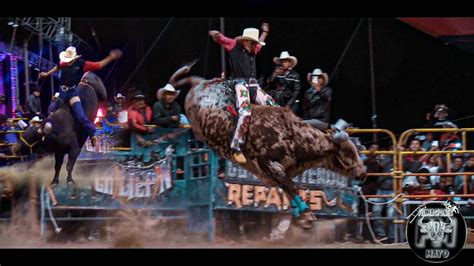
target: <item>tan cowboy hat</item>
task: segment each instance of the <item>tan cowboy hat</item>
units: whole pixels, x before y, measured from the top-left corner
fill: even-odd
[[[61,52],[59,55],[60,61],[63,62],[68,63],[80,57],[81,57],[81,55],[77,55],[76,48],[72,46],[71,46],[66,49],[66,50]]]
[[[311,83],[312,83],[312,76],[323,76],[323,77],[325,81],[325,85],[328,84],[329,80],[329,77],[327,73],[322,72],[322,70],[317,68],[318,69],[314,69],[312,73],[308,73],[307,78],[308,82]]]
[[[283,51],[282,53],[281,51],[280,57],[275,57],[273,58],[273,62],[276,64],[280,64],[283,59],[291,61],[291,65],[292,64],[290,68],[292,68],[296,66],[298,62],[297,58],[293,56],[292,55],[291,57],[287,51]]]
[[[162,99],[163,93],[167,92],[171,92],[175,94],[175,98],[173,99],[176,99],[180,93],[180,90],[176,90],[171,84],[167,84],[165,87],[161,88],[157,91],[157,99],[160,100]]]
[[[255,28],[247,28],[245,29],[244,30],[242,36],[239,36],[235,38],[237,41],[248,40],[256,42],[263,46],[265,45],[265,42],[263,42],[259,41],[259,30]]]

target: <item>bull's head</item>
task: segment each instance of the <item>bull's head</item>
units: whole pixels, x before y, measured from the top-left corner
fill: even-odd
[[[429,238],[432,242],[433,246],[438,247],[440,246],[444,237],[445,233],[452,233],[454,225],[454,221],[449,217],[450,223],[446,223],[442,221],[432,220],[428,222],[424,223],[423,218],[419,218],[418,221],[418,225],[420,228],[420,232],[428,235]]]
[[[52,126],[50,122],[46,122],[39,127],[29,126],[25,131],[21,133],[18,143],[13,147],[14,154],[19,155],[29,155],[33,153],[37,152],[37,148],[44,139],[52,130]]]
[[[345,130],[348,126],[346,122],[340,119],[336,123],[332,128],[332,134],[333,140],[337,147],[336,154],[336,158],[343,170],[339,171],[344,175],[352,177],[357,177],[365,175],[366,169],[360,157],[357,149],[353,142],[350,139],[348,134]]]

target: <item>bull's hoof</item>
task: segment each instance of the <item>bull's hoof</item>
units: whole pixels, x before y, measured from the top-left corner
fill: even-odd
[[[75,183],[75,182],[72,178],[68,178],[67,181],[67,185],[74,185]]]
[[[317,219],[313,212],[309,211],[306,212],[302,214],[302,219],[313,222],[314,221],[318,220]]]
[[[297,225],[304,229],[309,229],[313,228],[313,221],[307,220],[303,218],[305,217],[301,216],[299,216],[301,217],[297,219],[296,222]]]
[[[59,184],[59,180],[56,176],[55,179],[54,177],[51,183],[51,186],[55,186]]]

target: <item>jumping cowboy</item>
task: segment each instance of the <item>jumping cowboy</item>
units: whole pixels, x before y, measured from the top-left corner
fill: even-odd
[[[260,87],[256,78],[256,55],[265,44],[265,40],[269,31],[269,24],[263,23],[261,27],[263,33],[259,36],[259,30],[255,28],[250,28],[244,29],[243,34],[233,39],[228,38],[218,31],[210,31],[209,34],[213,39],[217,43],[227,50],[229,59],[229,63],[231,70],[230,78],[233,82],[235,90],[239,117],[236,129],[232,140],[231,147],[234,151],[234,159],[240,163],[245,163],[246,159],[240,149],[240,144],[244,143],[247,132],[251,111],[251,102],[263,105],[279,106],[274,101],[271,96],[265,93]]]
[[[119,50],[112,50],[106,58],[98,62],[93,62],[80,59],[81,55],[77,55],[75,47],[71,46],[59,54],[60,64],[47,72],[43,72],[39,73],[39,78],[44,78],[58,71],[62,71],[60,82],[61,89],[59,99],[60,104],[56,105],[56,109],[63,103],[68,102],[72,107],[77,118],[86,130],[90,137],[92,146],[95,147],[97,142],[97,137],[94,135],[95,131],[95,125],[85,116],[79,96],[79,90],[77,86],[86,72],[99,70],[114,60],[118,59],[122,56],[122,52]]]

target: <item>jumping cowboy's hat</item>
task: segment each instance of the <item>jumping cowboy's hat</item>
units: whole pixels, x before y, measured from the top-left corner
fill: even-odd
[[[66,49],[66,50],[61,52],[59,55],[60,61],[63,62],[68,63],[80,57],[81,57],[81,55],[77,55],[76,48],[72,46],[71,46]]]
[[[276,64],[280,64],[281,62],[281,60],[287,60],[291,61],[291,68],[292,68],[296,66],[298,62],[296,57],[292,56],[291,57],[287,51],[283,51],[282,53],[281,51],[280,57],[275,57],[273,58],[273,62]]]
[[[54,94],[54,98],[58,98],[60,96],[59,92],[57,92]]]
[[[313,82],[312,81],[312,77],[315,76],[323,76],[324,80],[325,80],[325,84],[328,84],[329,80],[329,77],[327,73],[322,72],[322,70],[318,68],[316,69],[314,69],[312,73],[308,73],[307,78],[309,83]]]
[[[235,38],[237,41],[248,40],[256,42],[263,46],[265,45],[265,42],[263,42],[259,41],[259,30],[255,28],[247,28],[245,29],[244,30],[242,36],[239,36]]]
[[[157,91],[157,99],[160,100],[162,99],[163,93],[168,92],[174,93],[175,95],[175,100],[176,98],[180,94],[180,90],[176,90],[171,84],[168,84],[161,88]]]
[[[126,97],[120,93],[118,93],[115,97],[115,99],[121,98],[126,99]]]

